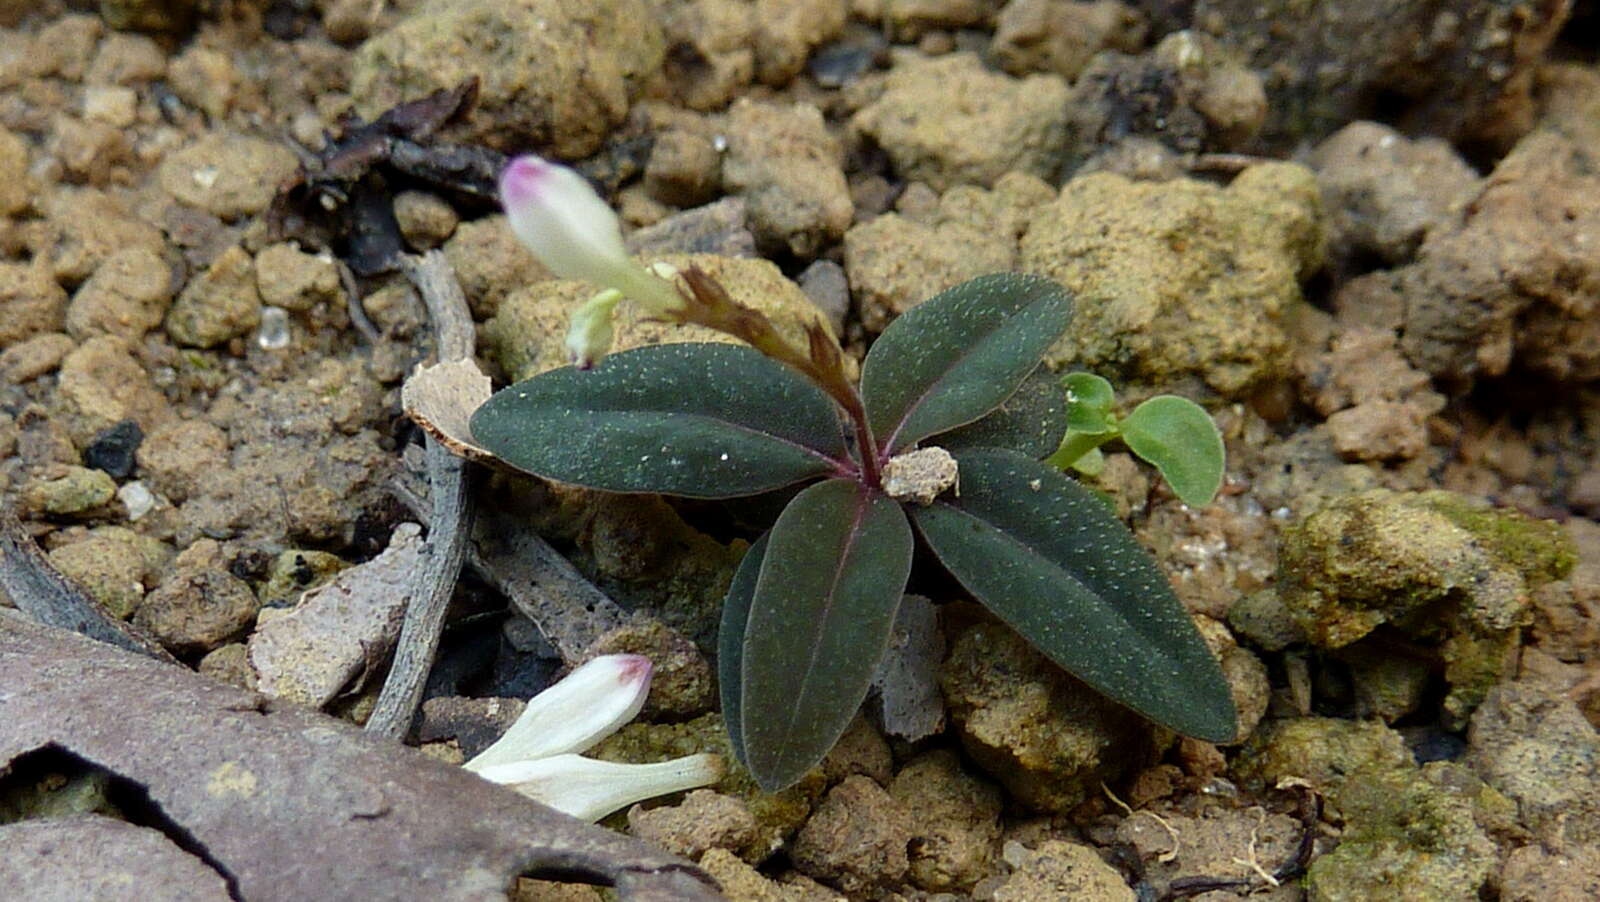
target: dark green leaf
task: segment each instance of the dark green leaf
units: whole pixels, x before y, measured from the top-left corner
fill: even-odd
[[[1040,367],[1024,381],[1015,393],[997,408],[977,421],[933,437],[932,442],[953,452],[958,449],[984,447],[1008,448],[1036,459],[1045,457],[1055,451],[1066,429],[1066,399],[1057,379],[1047,368]]]
[[[1197,507],[1211,503],[1221,486],[1225,467],[1225,448],[1220,432],[1205,409],[1187,399],[1171,395],[1152,397],[1141,404],[1121,423],[1122,439],[1136,455],[1157,467],[1179,498],[1187,504]]]
[[[1013,452],[989,450],[959,455],[961,496],[912,511],[919,529],[941,561],[970,592],[1059,665],[1117,701],[1181,733],[1211,742],[1235,739],[1236,717],[1229,688],[1219,667],[1152,558],[1094,496],[1061,473]]]
[[[1102,377],[1089,372],[1075,372],[1063,376],[1061,381],[1068,407],[1067,428],[1086,434],[1102,434],[1116,430],[1110,409],[1114,402],[1114,390],[1110,383]]]
[[[938,294],[897,318],[874,343],[863,366],[861,387],[868,420],[881,449],[892,453],[906,449],[927,436],[975,421],[1010,396],[1051,344],[1064,332],[1071,316],[1071,299],[1059,285],[1042,277],[1012,273],[983,276]]]
[[[591,371],[562,368],[525,380],[496,394],[472,415],[471,430],[478,443],[512,466],[554,480],[615,492],[653,492],[704,498],[723,498],[757,493],[837,470],[848,454],[833,403],[804,378],[744,345],[678,342],[613,354]]]
[[[721,705],[724,721],[735,757],[748,767],[743,739],[741,712],[743,647],[750,607],[768,543],[768,535],[764,534],[747,551],[733,577],[724,604],[718,635],[718,673]]]
[[[843,732],[867,693],[874,671],[887,648],[893,620],[909,574],[913,545],[911,530],[898,504],[854,481],[835,479],[812,486],[796,497],[771,530],[748,615],[742,652],[742,696],[738,705],[746,762],[761,788],[774,792],[795,782],[822,759]]]

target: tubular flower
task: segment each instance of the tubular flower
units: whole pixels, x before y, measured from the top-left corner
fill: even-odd
[[[525,710],[501,738],[463,766],[485,779],[508,785],[527,796],[566,813],[592,821],[633,802],[714,782],[721,777],[721,760],[714,755],[695,755],[655,764],[618,764],[581,758],[579,754],[619,729],[638,714],[648,693],[653,668],[647,657],[625,654],[596,657],[530,700]]]
[[[530,154],[512,159],[499,178],[499,193],[513,232],[553,274],[564,279],[583,280],[618,292],[644,307],[652,316],[670,319],[684,304],[676,288],[630,258],[623,245],[618,217],[578,172]]]

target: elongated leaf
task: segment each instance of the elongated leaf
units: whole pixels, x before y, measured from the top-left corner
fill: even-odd
[[[526,472],[569,483],[615,492],[654,492],[704,498],[723,498],[757,493],[834,471],[849,456],[833,403],[806,380],[748,347],[728,344],[678,343],[637,349],[612,355],[590,372],[566,367],[528,379],[499,392],[473,414],[470,426],[476,440],[500,459]]]
[[[976,421],[932,437],[931,442],[953,452],[960,449],[987,447],[1007,448],[1039,460],[1055,451],[1066,429],[1067,401],[1057,379],[1046,367],[1040,367],[1023,381],[1015,393],[997,408]]]
[[[741,709],[742,699],[743,647],[750,608],[768,543],[769,534],[763,534],[747,551],[733,577],[724,604],[718,635],[718,672],[720,699],[724,721],[735,757],[748,767],[743,739]]]
[[[887,649],[893,618],[908,579],[913,547],[912,532],[898,504],[852,481],[835,479],[812,486],[797,496],[770,531],[746,626],[742,654],[742,696],[738,707],[747,765],[761,787],[771,792],[792,784],[827,754],[863,701],[878,663]]]
[[[1229,689],[1220,669],[1151,557],[1095,497],[1059,472],[1013,452],[988,450],[958,455],[962,492],[958,498],[913,510],[913,518],[932,549],[964,587],[1059,665],[1119,702],[1183,734],[1213,742],[1235,739],[1236,717]]]
[[[1141,403],[1121,424],[1122,439],[1136,455],[1157,467],[1179,498],[1191,506],[1204,506],[1213,500],[1222,483],[1225,466],[1225,446],[1215,423],[1203,408],[1187,399],[1171,395],[1160,395]]]
[[[982,276],[934,296],[896,319],[875,342],[864,363],[861,387],[869,422],[881,449],[893,453],[910,447],[925,437],[974,421],[1009,398],[1051,344],[1064,332],[1071,316],[1071,299],[1059,285],[1042,277],[1012,273]]]

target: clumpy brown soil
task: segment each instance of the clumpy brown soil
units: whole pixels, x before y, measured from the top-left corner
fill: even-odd
[[[606,823],[699,863],[733,899],[1423,899],[1576,900],[1600,897],[1600,7],[1584,0],[1247,3],[1224,0],[206,0],[0,1],[0,496],[57,566],[102,605],[205,675],[361,723],[371,712],[401,612],[395,603],[351,617],[301,606],[302,593],[380,555],[412,555],[427,496],[399,389],[436,351],[426,308],[398,267],[399,254],[443,250],[477,323],[477,359],[502,382],[559,365],[566,313],[589,289],[553,280],[511,237],[489,191],[501,155],[535,151],[576,165],[622,213],[631,249],[648,259],[694,260],[787,331],[825,320],[856,361],[891,320],[935,292],[985,272],[1018,269],[1053,277],[1076,295],[1077,318],[1046,364],[1106,375],[1130,404],[1165,390],[1205,403],[1229,445],[1228,480],[1214,505],[1191,510],[1127,453],[1110,453],[1098,484],[1162,564],[1227,673],[1241,715],[1239,741],[1218,747],[1157,730],[1059,671],[934,572],[920,575],[888,681],[823,765],[793,790],[763,796],[737,766],[716,786],[634,808]],[[741,553],[777,509],[607,496],[481,472],[475,485],[493,530],[539,532],[572,561],[593,634],[526,620],[494,568],[511,553],[480,542],[460,583],[412,742],[454,763],[487,745],[523,699],[581,656],[626,650],[653,658],[657,682],[641,718],[594,752],[620,761],[724,750],[712,668],[717,607]],[[356,162],[326,152],[333,137],[475,78],[464,113],[412,111]],[[710,337],[623,314],[619,346]],[[586,887],[525,881],[509,890],[519,899],[597,899]],[[41,820],[45,810],[11,807],[4,820]],[[319,635],[316,655],[282,650]]]

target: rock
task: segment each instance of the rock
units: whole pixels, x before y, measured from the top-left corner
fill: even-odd
[[[831,790],[797,835],[789,850],[797,870],[856,895],[871,888],[899,883],[908,870],[907,847],[912,838],[912,815],[873,781],[863,776],[850,776]]]
[[[746,805],[739,800],[704,788],[688,793],[680,804],[647,809],[635,804],[627,813],[628,829],[632,835],[676,855],[692,859],[698,858],[711,849],[737,850],[746,846],[755,838],[756,821]]]
[[[812,302],[828,319],[836,335],[843,335],[845,327],[845,321],[851,307],[851,302],[848,278],[843,267],[833,261],[823,259],[814,261],[798,276],[797,281],[801,289]]]
[[[893,775],[893,756],[886,740],[866,717],[857,714],[824,758],[821,766],[828,784],[835,784],[852,775],[866,776],[881,786],[886,786]]]
[[[853,207],[842,169],[843,150],[826,129],[819,109],[809,104],[780,105],[741,99],[731,108],[726,121],[727,151],[721,168],[724,190],[745,196],[750,225],[760,247],[784,249],[799,258],[810,258],[842,236],[852,220]]]
[[[1228,50],[1206,36],[1183,30],[1166,37],[1158,46],[1136,57],[1108,51],[1095,56],[1074,83],[1069,103],[1069,168],[1082,172],[1092,169],[1098,155],[1115,151],[1129,140],[1147,139],[1175,151],[1189,153],[1205,150],[1231,150],[1246,146],[1261,126],[1267,106],[1260,79]]]
[[[51,516],[71,516],[91,514],[110,503],[116,495],[116,484],[106,472],[68,465],[60,469],[47,471],[45,476],[24,486],[23,509]]]
[[[1404,494],[1375,490],[1335,500],[1282,533],[1278,593],[1313,643],[1327,649],[1347,646],[1386,622],[1422,643],[1440,643],[1451,691],[1444,704],[1448,719],[1461,723],[1510,664],[1508,658],[1519,643],[1520,629],[1530,620],[1529,588],[1565,576],[1576,559],[1569,540],[1556,525],[1511,512],[1477,507],[1465,498],[1442,492]]]
[[[116,335],[132,343],[140,340],[146,332],[160,325],[175,292],[174,274],[164,257],[145,247],[135,247],[115,252],[100,264],[74,295],[66,311],[65,324],[68,332],[75,338],[82,340],[98,334]]]
[[[0,877],[9,885],[25,884],[29,895],[39,899],[78,899],[113,896],[126,887],[140,886],[140,897],[151,902],[219,902],[234,895],[224,875],[179,845],[157,827],[136,825],[98,812],[120,812],[111,802],[102,800],[95,813],[67,811],[49,817],[26,811],[23,818],[0,827],[0,841],[7,850],[7,858],[0,865]]]
[[[680,720],[705,714],[715,706],[717,694],[716,682],[709,663],[692,642],[655,618],[638,618],[600,636],[588,651],[591,656],[620,653],[640,654],[649,658],[654,666],[649,693],[641,715],[647,718]]]
[[[511,698],[468,698],[457,696],[438,696],[424,701],[417,736],[422,743],[447,743],[456,748],[460,756],[459,763],[477,756],[501,737],[525,710],[526,700]]]
[[[1212,654],[1219,660],[1223,674],[1229,685],[1237,714],[1238,726],[1236,733],[1237,741],[1242,741],[1253,732],[1267,710],[1271,689],[1265,664],[1251,651],[1241,647],[1222,623],[1209,617],[1200,616],[1195,618],[1198,629]]]
[[[178,201],[201,209],[226,221],[231,221],[257,214],[266,209],[280,185],[298,170],[298,161],[292,152],[282,144],[257,138],[213,132],[168,155],[161,164],[158,175],[161,186]]]
[[[57,332],[44,332],[5,348],[0,354],[0,383],[21,384],[55,370],[70,351],[77,345],[70,336]]]
[[[1061,840],[1047,840],[1033,851],[1016,842],[1007,843],[1003,851],[1005,860],[1015,871],[992,893],[993,902],[1031,902],[1044,899],[1070,899],[1085,902],[1134,902],[1136,897],[1121,875],[1101,858],[1091,847]]]
[[[100,0],[99,10],[107,25],[114,29],[147,32],[160,32],[179,33],[188,29],[193,19],[196,7],[196,0]]]
[[[125,135],[117,128],[97,120],[87,120],[65,115],[58,115],[54,119],[50,136],[46,144],[46,152],[59,163],[64,176],[72,182],[103,186],[110,181],[113,167],[122,163],[128,156],[129,148]]]
[[[1476,174],[1447,143],[1437,138],[1409,139],[1388,126],[1371,122],[1355,122],[1339,130],[1316,148],[1308,162],[1316,171],[1328,220],[1331,253],[1344,260],[1355,254],[1373,254],[1391,263],[1408,260],[1429,230],[1451,221],[1478,187]]]
[[[553,277],[514,237],[502,214],[461,223],[443,247],[443,252],[453,268],[475,318],[486,319],[493,317],[506,296],[535,283],[549,280]]]
[[[65,14],[57,17],[37,32],[31,49],[36,57],[34,63],[36,75],[43,76],[53,75],[70,82],[81,81],[88,62],[92,56],[94,48],[104,31],[101,20],[96,16],[80,14]]]
[[[262,249],[254,258],[254,274],[256,289],[261,300],[266,304],[296,312],[308,312],[319,304],[333,304],[341,301],[343,292],[338,268],[331,257],[303,252],[291,243],[277,243]]]
[[[1272,787],[1285,778],[1295,777],[1306,781],[1322,792],[1338,794],[1353,774],[1360,772],[1382,772],[1408,768],[1412,763],[1411,755],[1399,733],[1378,722],[1341,720],[1335,718],[1302,717],[1268,721],[1250,739],[1233,765],[1233,770],[1245,787],[1251,791]]]
[[[116,129],[126,129],[137,121],[138,93],[127,86],[85,86],[82,103],[83,115],[86,120]],[[125,145],[120,150],[127,151]]]
[[[179,554],[173,563],[172,570],[146,598],[135,614],[134,623],[150,633],[174,654],[195,655],[210,651],[241,635],[254,620],[259,605],[249,586],[229,572],[227,556],[221,545],[211,539],[201,539]]]
[[[1571,700],[1526,683],[1516,682],[1492,688],[1472,719],[1467,760],[1479,777],[1517,803],[1520,820],[1545,841],[1558,848],[1570,844],[1595,844],[1600,841],[1600,736]]]
[[[996,623],[979,623],[954,638],[941,678],[952,723],[970,757],[1026,805],[1052,812],[1067,812],[1098,789],[1100,782],[1114,782],[1121,774],[1144,765],[1159,750],[1154,728],[1052,664],[1012,631]]]
[[[255,674],[249,668],[246,653],[246,645],[242,642],[234,642],[222,646],[206,654],[199,662],[196,667],[197,672],[206,677],[253,692],[256,690]]]
[[[771,880],[733,854],[721,849],[711,849],[699,860],[700,867],[718,883],[728,898],[753,902],[844,902],[845,898],[829,890],[806,877],[798,875],[788,878],[782,883]]]
[[[176,343],[197,348],[210,348],[234,338],[244,337],[261,323],[261,305],[252,258],[240,247],[235,244],[222,253],[203,274],[191,279],[167,314],[166,323],[167,332]]]
[[[1416,404],[1380,400],[1339,411],[1329,416],[1327,426],[1335,448],[1344,459],[1361,461],[1408,460],[1419,457],[1429,444],[1425,419],[1435,411]]]
[[[1117,0],[1010,0],[998,14],[991,50],[999,66],[1012,75],[1020,76],[1035,72],[1052,72],[1070,81],[1075,80],[1095,54],[1102,50],[1114,50],[1132,55],[1143,48],[1147,32],[1146,18],[1139,10]]]
[[[228,440],[226,434],[215,426],[202,420],[173,420],[149,434],[135,455],[144,481],[174,504],[182,504],[196,489],[203,473],[226,470],[228,460]]]
[[[880,8],[883,23],[896,40],[902,42],[913,42],[931,30],[972,27],[987,24],[993,14],[993,4],[979,0],[882,0]]]
[[[44,267],[34,264],[0,263],[0,308],[6,312],[0,319],[0,348],[7,348],[40,334],[61,331],[65,323],[67,295]]]
[[[1587,236],[1600,227],[1600,175],[1595,171],[1596,151],[1551,127],[1532,132],[1498,163],[1456,222],[1430,230],[1417,252],[1417,261],[1390,274],[1405,309],[1401,347],[1418,369],[1461,385],[1476,377],[1505,374],[1514,359],[1522,366],[1557,381],[1584,382],[1600,378],[1600,321],[1593,316],[1600,293],[1600,261],[1586,249]],[[1600,86],[1596,86],[1596,110],[1600,112]]]
[[[147,435],[169,421],[173,415],[170,406],[122,339],[111,336],[99,336],[86,340],[63,359],[59,376],[57,400],[65,416],[66,425],[75,443],[84,447],[99,433],[125,420],[133,420]]]
[[[595,293],[592,285],[578,282],[545,282],[531,285],[507,298],[497,316],[486,324],[484,338],[486,352],[514,382],[569,363],[564,341],[570,311]],[[805,346],[804,330],[807,324],[826,321],[800,289],[784,277],[775,265],[765,260],[699,255],[668,255],[662,259],[676,267],[699,266],[728,290],[734,299],[766,314],[776,324],[778,332],[801,347]],[[734,341],[729,336],[700,326],[664,324],[646,321],[635,305],[624,303],[618,306],[613,352],[664,341]]]
[[[28,146],[21,137],[0,126],[0,217],[13,216],[27,209],[33,201],[33,186],[29,171],[30,164]]]
[[[166,54],[155,40],[147,36],[114,31],[101,39],[85,76],[85,84],[93,85],[139,86],[165,77],[167,66]]]
[[[1314,142],[1350,121],[1369,117],[1377,98],[1391,96],[1406,99],[1396,124],[1404,133],[1435,135],[1452,142],[1513,140],[1533,123],[1530,91],[1535,71],[1571,8],[1566,3],[1485,7],[1473,3],[1426,0],[1351,3],[1346,0],[1319,0],[1306,4],[1263,4],[1249,0],[1211,0],[1194,21],[1244,56],[1252,69],[1267,74],[1266,89],[1274,101],[1264,136],[1271,147],[1287,148],[1301,142]]]
[[[1550,851],[1538,845],[1528,845],[1514,850],[1506,857],[1499,877],[1501,902],[1583,902],[1600,897],[1600,845],[1569,846],[1559,851]]]
[[[414,9],[394,26],[364,42],[353,57],[350,90],[359,114],[369,121],[399,102],[457,86],[473,76],[482,78],[474,115],[465,122],[457,140],[485,144],[507,153],[537,146],[562,159],[581,159],[597,150],[609,132],[624,121],[632,97],[661,64],[667,47],[659,23],[644,0],[524,0],[515,4],[495,0],[433,0]]]
[[[1354,693],[1355,714],[1365,717],[1377,717],[1390,724],[1419,708],[1432,681],[1432,669],[1428,661],[1395,655],[1362,642],[1337,650],[1334,657],[1349,668],[1349,677]]]
[[[1237,808],[1219,800],[1199,801],[1197,816],[1166,810],[1141,808],[1125,818],[1116,826],[1115,839],[1132,847],[1142,861],[1147,885],[1172,886],[1176,880],[1256,881],[1260,874],[1251,867],[1252,863],[1271,874],[1294,861],[1304,829],[1299,820],[1287,813],[1266,813],[1260,807]]]
[[[194,44],[172,59],[168,68],[169,80],[174,93],[187,104],[202,111],[213,120],[221,120],[228,115],[240,88],[241,76],[227,54],[215,48]]]
[[[56,279],[64,284],[75,285],[90,276],[101,263],[116,253],[135,247],[142,247],[160,255],[165,249],[165,242],[159,230],[133,216],[122,203],[97,189],[63,187],[48,195],[40,205],[47,224],[29,241],[35,258],[43,258]]]
[[[762,83],[776,87],[783,87],[803,69],[812,49],[838,36],[843,30],[850,14],[850,3],[846,0],[757,0],[755,5],[754,26],[756,76]]]
[[[147,590],[155,586],[158,577],[172,556],[167,546],[157,540],[118,526],[103,526],[91,530],[82,540],[52,549],[48,555],[50,562],[64,574],[75,581],[113,616],[126,619],[136,611]]]
[[[1002,796],[998,788],[964,772],[955,753],[949,750],[935,750],[908,762],[889,788],[890,794],[906,811],[914,813],[909,859],[909,879],[916,887],[931,892],[965,892],[991,872],[1001,836],[1000,819]]]
[[[135,463],[135,454],[143,438],[143,432],[134,420],[124,420],[97,434],[84,450],[83,459],[86,466],[103,471],[117,479],[125,479],[132,473]]]
[[[709,137],[686,129],[669,129],[656,136],[644,174],[644,185],[652,196],[663,203],[681,207],[689,207],[707,203],[714,198],[720,183],[722,159]]]
[[[989,186],[1008,171],[1023,171],[1047,180],[1055,178],[1062,164],[1067,122],[1068,85],[1057,75],[1036,75],[1018,79],[986,70],[976,54],[961,52],[933,59],[901,58],[888,74],[881,97],[855,114],[851,126],[884,148],[901,178],[925,182],[939,191],[961,183]]]
[[[402,235],[409,246],[417,250],[425,250],[437,247],[450,238],[459,222],[459,216],[450,204],[436,195],[424,191],[409,190],[398,193],[394,199],[394,213]]]
[[[672,214],[651,225],[637,229],[625,237],[625,246],[633,255],[660,256],[668,254],[712,254],[725,257],[757,257],[755,237],[747,227],[747,207],[743,197],[733,196],[724,198],[713,203]]]
[[[755,72],[755,20],[758,14],[756,4],[739,0],[666,0],[657,4],[666,45],[671,48],[662,67],[664,78],[684,107],[693,110],[708,111],[722,108],[750,84]]]
[[[306,549],[290,549],[281,552],[273,559],[265,580],[256,590],[264,608],[292,608],[299,602],[303,593],[320,587],[349,566],[344,560],[330,553]]]
[[[1318,196],[1311,173],[1298,165],[1273,163],[1248,168],[1226,189],[1187,179],[1157,184],[1134,182],[1102,172],[1071,180],[1054,203],[1041,206],[1020,245],[1020,268],[1052,277],[1076,296],[1076,314],[1067,334],[1046,353],[1045,362],[1057,369],[1070,363],[1114,379],[1160,384],[1195,374],[1223,396],[1240,397],[1286,372],[1286,322],[1302,301],[1298,281],[1322,262]]]

